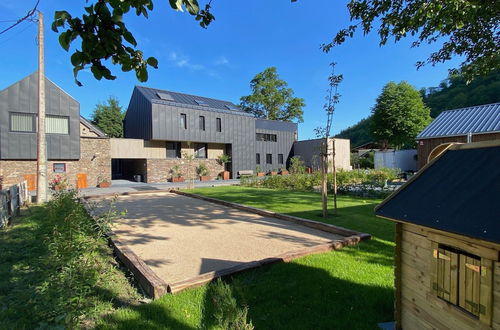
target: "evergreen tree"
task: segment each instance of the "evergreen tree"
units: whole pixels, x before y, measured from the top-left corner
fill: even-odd
[[[91,118],[92,123],[101,129],[105,133],[110,137],[114,137],[116,138],[123,137],[123,124],[124,114],[117,98],[111,96],[106,103],[98,103],[95,108]]]
[[[415,139],[419,132],[423,130],[431,121],[430,110],[423,102],[421,95],[413,86],[403,81],[398,84],[391,82],[384,86],[381,94],[377,99],[376,104],[372,111],[372,135],[386,146],[391,145],[397,148],[413,147],[415,143]]]

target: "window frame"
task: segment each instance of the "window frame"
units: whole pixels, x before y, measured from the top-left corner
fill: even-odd
[[[261,163],[260,153],[256,153],[256,165],[260,165]]]
[[[36,133],[37,131],[37,115],[34,113],[13,112],[9,112],[9,132],[14,133]],[[31,117],[32,123],[32,130],[30,131],[23,131],[13,130],[12,127],[12,118],[14,115],[18,115],[27,116]]]
[[[187,124],[187,114],[185,113],[180,113],[180,127],[184,129],[187,129],[188,125]]]
[[[53,163],[53,173],[66,173],[67,171],[67,167],[66,163]],[[62,167],[62,170],[56,169],[58,167]]]
[[[279,164],[283,165],[284,163],[284,154],[278,154],[278,164]]]
[[[271,165],[273,164],[273,159],[272,155],[273,157],[272,153],[266,153],[266,164]]]
[[[206,127],[206,121],[205,116],[200,115],[199,118],[199,129],[203,131],[205,131]]]
[[[50,115],[46,115],[45,122],[45,128],[46,134],[57,135],[70,135],[71,131],[70,130],[70,117],[68,116]],[[47,131],[47,120],[50,118],[59,118],[66,119],[67,121],[67,133],[51,133]]]
[[[256,141],[259,142],[277,142],[277,134],[265,133],[256,132]]]
[[[222,122],[221,118],[217,117],[216,120],[216,132],[222,132]]]
[[[182,145],[181,147],[181,142],[175,141],[166,141],[165,147],[166,149],[166,159],[179,159],[182,157],[181,155],[181,151]],[[176,156],[174,157],[169,157],[169,151],[173,151],[171,150],[175,151]],[[168,144],[172,144],[174,148],[170,150]]]
[[[196,159],[208,159],[208,144],[206,143],[196,143],[194,147],[194,155]],[[199,154],[199,149],[200,151],[203,147],[204,150],[204,157],[200,157]],[[202,147],[200,147],[201,145]]]

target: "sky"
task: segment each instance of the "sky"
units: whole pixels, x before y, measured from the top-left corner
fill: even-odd
[[[159,69],[150,68],[149,79],[145,84],[137,81],[134,72],[122,73],[119,67],[110,67],[117,79],[113,81],[95,80],[89,70],[81,71],[78,77],[84,87],[78,87],[74,82],[70,54],[60,47],[57,34],[49,29],[55,10],[66,10],[75,15],[81,13],[86,1],[41,0],[39,8],[45,15],[46,47],[46,76],[80,102],[82,116],[90,117],[96,104],[105,101],[111,96],[117,97],[126,110],[135,84],[231,101],[238,104],[241,96],[250,94],[250,80],[258,73],[271,66],[277,67],[279,75],[294,91],[296,96],[305,99],[304,122],[299,125],[299,139],[315,138],[314,128],[325,125],[324,103],[328,85],[327,79],[331,71],[329,63],[337,62],[336,72],[345,77],[339,88],[341,98],[334,115],[332,133],[335,134],[368,116],[384,85],[390,81],[407,81],[417,88],[436,86],[447,77],[448,69],[459,66],[458,59],[434,66],[427,66],[417,70],[414,63],[425,58],[440,45],[426,45],[411,49],[411,37],[399,43],[390,42],[381,48],[376,32],[365,36],[361,33],[327,53],[322,52],[319,45],[329,42],[337,31],[350,23],[345,1],[319,0],[302,0],[292,3],[288,0],[261,0],[243,1],[213,0],[212,12],[217,19],[205,30],[188,13],[172,11],[167,0],[155,0],[155,9],[147,20],[131,12],[123,18],[146,56],[155,56],[159,61]],[[36,23],[25,22],[0,36],[0,91],[37,70]],[[24,16],[37,0],[1,0],[0,5],[0,31],[12,24],[6,21]]]

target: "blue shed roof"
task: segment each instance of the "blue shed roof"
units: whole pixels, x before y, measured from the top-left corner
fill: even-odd
[[[476,134],[479,133],[491,133],[500,132],[500,103],[495,103],[491,104],[483,105],[444,111],[417,136],[417,140],[449,136],[461,136],[470,133]]]

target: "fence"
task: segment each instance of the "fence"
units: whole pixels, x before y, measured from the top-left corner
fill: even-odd
[[[28,202],[29,197],[29,193],[27,189],[27,183],[28,182],[24,181],[19,184],[14,185],[7,189],[0,190],[0,228],[7,226],[10,221],[14,216],[19,215],[21,206]]]

